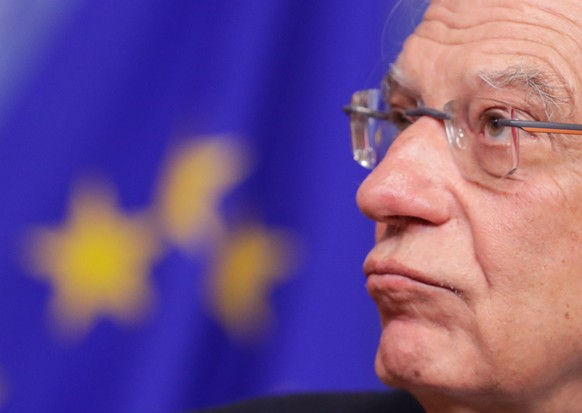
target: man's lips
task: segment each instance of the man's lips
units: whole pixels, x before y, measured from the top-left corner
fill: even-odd
[[[369,257],[364,264],[364,272],[367,278],[374,276],[383,277],[393,276],[402,277],[418,283],[451,291],[457,295],[461,294],[460,290],[448,282],[434,278],[422,272],[408,267],[392,259],[379,261]]]

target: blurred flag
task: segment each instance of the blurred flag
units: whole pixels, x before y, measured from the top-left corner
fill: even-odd
[[[140,412],[183,411],[268,393],[327,390],[381,389],[372,369],[378,330],[374,308],[365,291],[360,265],[372,243],[373,226],[358,214],[353,195],[364,174],[350,158],[348,121],[340,111],[354,90],[376,85],[412,21],[391,16],[392,1],[236,1],[145,0],[140,3],[80,0],[7,0],[0,3],[0,379],[0,412]]]

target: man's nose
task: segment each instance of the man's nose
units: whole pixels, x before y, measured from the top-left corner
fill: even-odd
[[[371,219],[379,223],[386,222],[395,217],[406,217],[419,219],[431,224],[440,225],[447,221],[450,217],[453,195],[450,191],[455,177],[459,175],[449,151],[443,125],[441,121],[423,116],[403,131],[393,143],[385,157],[363,182],[357,192],[357,203],[362,212]]]

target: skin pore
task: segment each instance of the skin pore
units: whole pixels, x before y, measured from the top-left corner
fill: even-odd
[[[363,182],[356,197],[361,211],[376,222],[376,243],[364,265],[369,293],[377,303],[382,329],[376,362],[377,373],[386,384],[410,390],[429,413],[582,412],[582,251],[579,247],[582,234],[582,138],[561,136],[528,137],[522,138],[520,169],[506,179],[472,180],[463,175],[451,155],[442,121],[423,116],[402,131],[376,169]],[[582,6],[573,1],[513,0],[433,0],[423,21],[406,42],[390,76],[388,100],[392,107],[410,108],[420,104],[441,110],[448,101],[477,96],[504,101],[536,120],[582,123],[582,52]]]

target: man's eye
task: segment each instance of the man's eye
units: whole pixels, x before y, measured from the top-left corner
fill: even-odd
[[[398,132],[401,132],[413,123],[413,121],[410,117],[406,116],[402,110],[392,109],[389,113],[388,121],[394,125]]]
[[[502,119],[506,119],[508,117],[498,112],[485,112],[481,117],[480,122],[481,126],[479,130],[481,131],[482,137],[485,141],[504,141],[512,138],[512,132],[510,127],[502,126],[499,125],[498,120]]]

